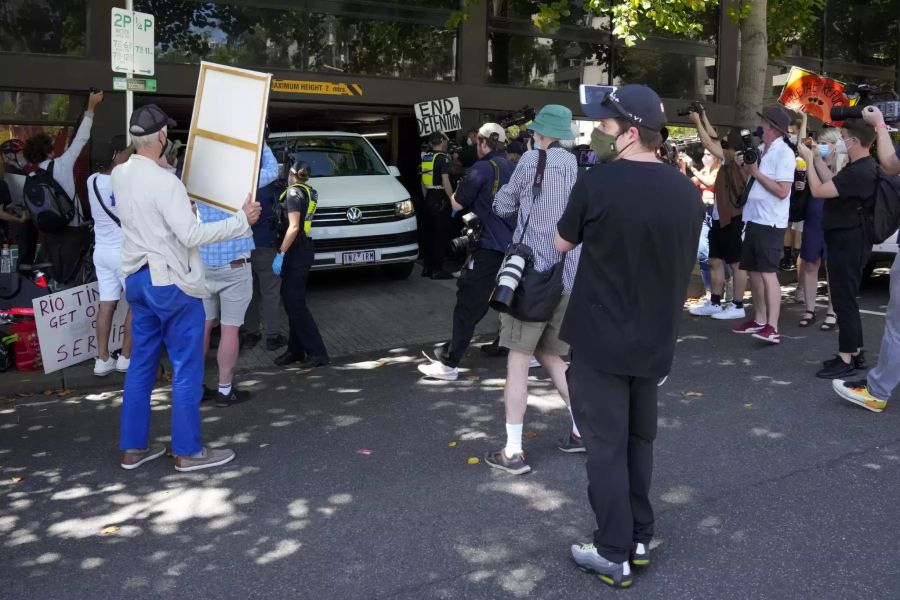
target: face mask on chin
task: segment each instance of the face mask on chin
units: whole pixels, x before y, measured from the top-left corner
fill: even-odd
[[[795,134],[790,134],[789,137],[790,142],[795,145],[797,144],[798,136]]]

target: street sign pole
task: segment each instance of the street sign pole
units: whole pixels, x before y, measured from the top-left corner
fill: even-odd
[[[133,110],[134,94],[132,90],[126,88],[126,141],[130,142],[130,120]],[[126,10],[133,15],[133,0],[126,0]],[[133,77],[133,71],[126,72],[126,81]]]

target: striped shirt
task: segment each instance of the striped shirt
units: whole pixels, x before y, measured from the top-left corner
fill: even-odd
[[[568,203],[570,193],[578,176],[578,164],[575,156],[564,148],[554,147],[548,150],[541,193],[533,204],[533,185],[538,163],[539,152],[535,150],[525,153],[521,158],[509,182],[500,189],[494,198],[493,209],[498,216],[506,217],[518,214],[517,224],[513,237],[513,243],[519,242],[527,217],[533,212],[522,242],[531,247],[534,253],[534,268],[540,271],[546,271],[559,262],[561,255],[556,249],[554,242],[558,223]],[[580,245],[567,254],[563,280],[565,295],[571,294],[581,249]]]

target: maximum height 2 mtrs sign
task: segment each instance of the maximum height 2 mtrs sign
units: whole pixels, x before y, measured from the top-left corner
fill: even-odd
[[[155,74],[154,52],[155,46],[154,42],[155,20],[153,15],[119,8],[112,8],[111,37],[111,62],[113,72],[131,73],[150,76]]]

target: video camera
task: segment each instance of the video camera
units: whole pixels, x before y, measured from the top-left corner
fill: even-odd
[[[862,111],[865,107],[873,105],[882,112],[885,123],[892,124],[900,122],[900,101],[896,92],[889,90],[883,90],[876,86],[865,84],[850,84],[845,87],[845,95],[849,98],[859,98],[855,106],[836,106],[831,109],[830,117],[834,121],[842,121],[849,118],[862,118]]]
[[[677,114],[679,116],[688,116],[690,113],[695,112],[702,115],[705,111],[704,107],[699,101],[695,101],[685,107],[678,109]]]
[[[482,224],[476,213],[470,212],[462,216],[463,227],[462,231],[463,235],[451,240],[451,247],[452,251],[458,253],[467,252],[475,246],[480,238]]]
[[[512,126],[522,126],[534,120],[536,113],[534,108],[526,106],[519,111],[510,113],[504,117],[499,122],[500,126],[505,129]]]

